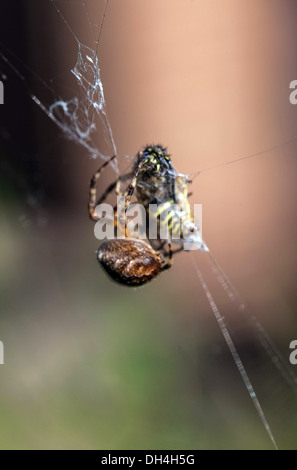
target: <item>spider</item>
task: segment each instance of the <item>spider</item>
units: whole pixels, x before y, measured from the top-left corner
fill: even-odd
[[[144,206],[148,223],[151,217],[157,217],[157,240],[152,240],[147,233],[148,242],[133,238],[106,240],[100,247],[98,251],[98,259],[105,271],[116,281],[126,285],[135,286],[144,284],[156,277],[160,272],[168,269],[172,266],[173,254],[183,250],[183,235],[181,231],[181,219],[191,234],[190,241],[197,241],[195,235],[198,230],[194,223],[189,207],[187,185],[191,182],[183,175],[179,175],[173,167],[170,156],[165,148],[160,145],[151,145],[138,152],[132,172],[122,175],[106,189],[96,203],[96,184],[102,172],[117,156],[113,156],[102,165],[93,175],[90,184],[88,209],[90,218],[95,221],[100,220],[95,211],[95,207],[100,204],[114,191],[116,195],[125,197],[125,212],[128,208],[132,197],[135,192],[138,203]],[[161,239],[160,230],[166,224],[169,230],[167,239]],[[182,245],[173,252],[172,248],[172,238]],[[131,179],[125,191],[121,193],[121,184]],[[150,208],[150,204],[158,204],[157,210],[153,215]],[[116,225],[118,219],[117,210],[115,205],[114,210]],[[167,242],[168,251],[164,250]]]

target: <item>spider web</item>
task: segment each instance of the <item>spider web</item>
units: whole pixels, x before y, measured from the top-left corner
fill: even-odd
[[[57,94],[55,83],[44,80],[17,57],[10,57],[10,51],[6,52],[4,43],[0,52],[1,59],[24,84],[28,90],[33,100],[41,109],[58,127],[62,132],[65,138],[74,142],[83,148],[87,156],[104,160],[108,159],[111,155],[118,155],[107,113],[106,105],[98,55],[98,48],[108,2],[105,2],[100,24],[91,23],[87,6],[84,0],[68,2],[49,0],[53,8],[67,27],[76,43],[77,49],[77,59],[71,71],[76,81],[77,89],[73,91],[73,96],[69,98]],[[86,17],[92,31],[94,48],[83,44],[78,38],[68,23],[61,8],[66,5],[66,10],[71,6],[80,9]],[[45,99],[36,94],[27,83],[27,79],[20,69],[26,69],[40,83],[44,90],[49,91],[54,98],[53,102],[46,103]],[[105,143],[104,147],[108,148],[108,155],[104,149],[100,149],[100,142],[98,145],[98,133]],[[111,165],[117,168],[117,158]],[[2,80],[7,79],[6,74],[2,73]],[[97,38],[95,35],[98,29]]]

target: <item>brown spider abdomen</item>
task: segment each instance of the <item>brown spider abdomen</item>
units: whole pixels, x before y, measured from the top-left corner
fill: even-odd
[[[98,251],[98,259],[105,271],[116,281],[129,286],[139,286],[149,281],[158,275],[162,267],[162,262],[161,255],[154,251],[151,246],[142,240],[130,239],[116,239],[112,240],[106,240],[100,247]]]

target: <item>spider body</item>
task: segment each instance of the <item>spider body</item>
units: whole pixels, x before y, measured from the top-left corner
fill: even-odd
[[[170,156],[165,148],[160,145],[148,146],[138,152],[133,170],[130,174],[120,176],[117,181],[111,184],[96,203],[96,183],[102,171],[116,156],[110,157],[93,176],[91,180],[89,196],[89,214],[91,219],[97,221],[98,217],[95,213],[95,207],[103,202],[112,190],[118,195],[125,196],[125,211],[129,207],[132,195],[136,192],[137,202],[145,208],[148,229],[151,217],[157,219],[157,238],[152,240],[147,231],[148,242],[132,238],[107,240],[101,245],[98,251],[98,259],[102,267],[115,281],[132,286],[137,286],[145,283],[156,277],[159,273],[172,265],[173,252],[171,246],[171,238],[182,246],[174,252],[183,249],[183,223],[191,233],[190,241],[197,241],[195,235],[198,230],[193,221],[193,217],[189,208],[187,187],[189,180],[184,176],[177,173],[172,164]],[[120,189],[121,183],[130,179],[130,183],[123,194]],[[117,225],[117,207],[114,207],[115,219],[115,225]],[[157,206],[157,210],[153,212],[149,206],[153,204]],[[167,227],[166,235],[162,237],[162,227]],[[168,251],[164,248],[167,241]],[[167,262],[163,261],[168,258]]]

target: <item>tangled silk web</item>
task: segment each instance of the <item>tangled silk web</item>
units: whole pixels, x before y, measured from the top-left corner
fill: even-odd
[[[43,105],[37,97],[33,96],[34,100],[58,126],[63,132],[66,138],[70,139],[82,146],[88,153],[91,157],[106,159],[110,157],[102,154],[93,140],[93,135],[97,129],[94,117],[97,116],[101,119],[102,127],[105,127],[113,147],[114,154],[116,154],[116,149],[110,126],[107,117],[103,86],[100,75],[97,52],[78,42],[78,51],[77,62],[72,71],[80,88],[80,94],[67,101],[60,99],[56,101],[47,108]]]
[[[67,101],[61,97],[49,106],[47,107],[34,95],[31,96],[36,103],[61,130],[66,138],[73,141],[83,147],[92,158],[108,159],[112,155],[105,155],[98,147],[98,143],[93,141],[93,137],[97,130],[100,129],[100,133],[104,138],[107,144],[111,144],[112,148],[113,154],[117,155],[116,147],[107,115],[103,86],[101,78],[98,56],[98,48],[100,35],[103,25],[104,13],[98,36],[96,50],[82,44],[74,33],[70,28],[66,20],[58,8],[53,0],[51,0],[53,5],[70,30],[76,41],[78,49],[77,54],[77,62],[71,71],[76,78],[79,89],[79,94]],[[112,164],[117,171],[117,159],[115,159]],[[84,0],[81,5],[85,8],[86,13],[89,18]],[[99,125],[96,124],[98,118]]]

